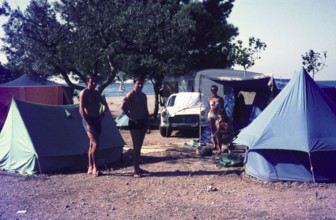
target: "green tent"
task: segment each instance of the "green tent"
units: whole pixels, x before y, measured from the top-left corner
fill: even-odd
[[[87,153],[89,145],[89,140],[83,126],[82,119],[79,113],[79,105],[71,105],[55,106],[29,103],[13,99],[3,128],[0,134],[0,168],[13,172],[32,174],[46,173],[64,170],[82,170],[87,168]],[[125,143],[117,128],[111,113],[108,110],[102,122],[102,133],[100,139],[100,145],[97,155],[97,162],[99,166],[110,164],[121,160],[123,147]]]

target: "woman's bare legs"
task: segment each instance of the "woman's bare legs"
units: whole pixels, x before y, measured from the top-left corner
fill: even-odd
[[[208,118],[209,123],[211,131],[211,140],[214,147],[214,149],[218,150],[216,149],[218,149],[217,144],[217,140],[215,135],[216,129],[215,120],[212,118]]]

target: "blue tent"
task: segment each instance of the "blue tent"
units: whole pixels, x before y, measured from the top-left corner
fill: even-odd
[[[327,81],[315,81],[320,88],[333,100],[336,102],[336,81],[333,81],[329,80]],[[273,84],[275,85],[274,92],[276,96],[288,83],[289,81],[289,79],[277,79],[275,78]]]
[[[336,105],[330,98],[312,79],[303,68],[302,71],[294,76],[287,85],[279,94],[250,125],[242,130],[235,141],[235,143],[246,145],[248,148],[246,155],[245,167],[246,173],[262,180],[271,181],[290,181],[313,182],[335,182],[336,178],[336,173],[334,169],[336,165]]]
[[[127,115],[123,112],[117,116],[115,120],[116,124],[117,127],[121,129],[128,130],[129,119]]]

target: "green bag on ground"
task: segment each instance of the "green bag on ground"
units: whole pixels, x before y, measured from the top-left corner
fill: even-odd
[[[233,153],[228,153],[221,155],[221,157],[217,165],[219,167],[228,167],[243,166],[244,159],[242,155],[238,153],[232,152]]]

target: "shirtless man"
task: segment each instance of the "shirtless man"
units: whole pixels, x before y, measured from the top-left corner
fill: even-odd
[[[149,172],[140,168],[140,157],[142,145],[145,137],[146,132],[150,133],[149,128],[149,113],[147,103],[147,96],[142,91],[144,80],[138,77],[134,77],[134,88],[126,96],[122,102],[121,107],[122,111],[129,117],[129,127],[132,140],[133,144],[133,157],[134,173],[134,177],[140,178],[142,174]]]
[[[216,149],[220,150],[218,145],[216,137],[215,138],[216,127],[215,123],[218,118],[218,115],[221,114],[225,113],[224,108],[224,99],[217,94],[218,90],[218,88],[216,85],[212,85],[211,87],[211,91],[213,95],[213,96],[208,99],[208,110],[209,108],[208,116],[208,120],[210,125],[211,133],[211,139],[215,149]]]
[[[96,78],[92,75],[88,75],[86,82],[88,87],[81,91],[79,99],[80,108],[79,109],[81,115],[83,119],[83,123],[85,124],[85,128],[90,141],[90,144],[88,152],[88,174],[92,174],[96,176],[100,176],[100,172],[97,169],[95,158],[97,150],[99,146],[99,137],[101,133],[101,121],[103,117],[104,113],[107,109],[107,105],[106,100],[102,98],[101,94],[96,90],[95,91],[96,85]],[[101,109],[101,104],[102,106],[102,112]]]

